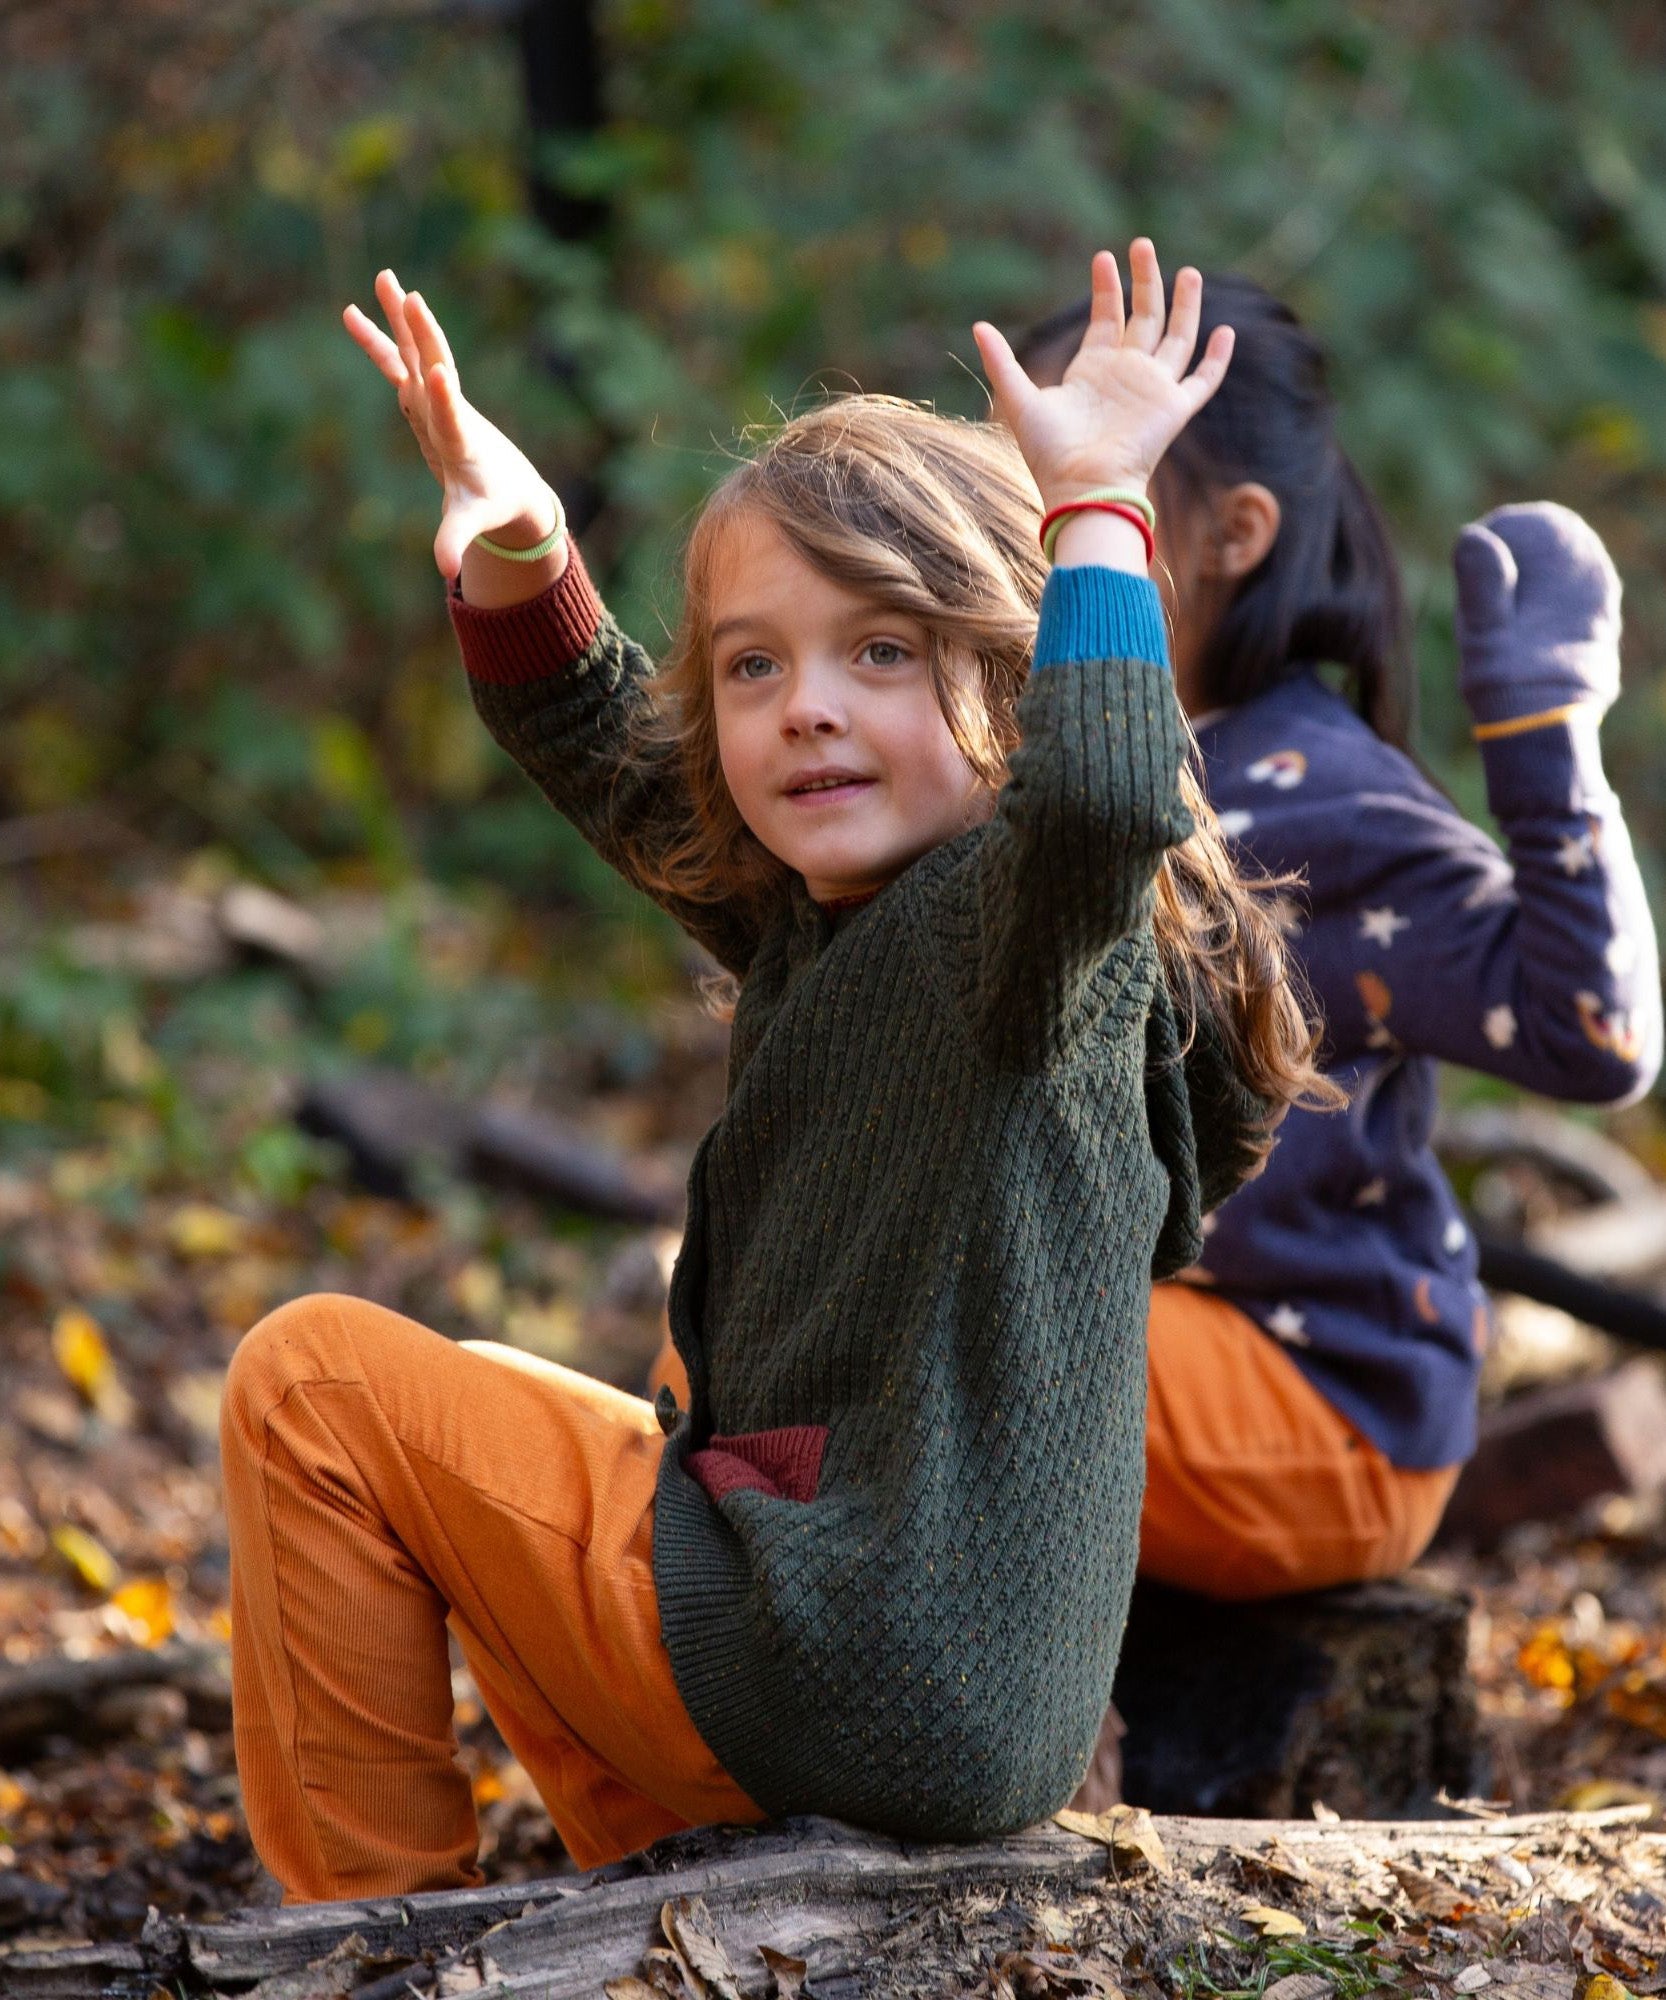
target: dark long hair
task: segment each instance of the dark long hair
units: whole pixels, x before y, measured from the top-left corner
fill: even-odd
[[[1336,437],[1324,348],[1291,310],[1247,277],[1205,274],[1198,353],[1217,324],[1235,328],[1236,347],[1222,388],[1177,437],[1158,469],[1156,499],[1196,503],[1219,489],[1250,480],[1266,486],[1278,499],[1282,518],[1274,544],[1257,568],[1242,579],[1207,642],[1198,667],[1205,706],[1236,706],[1311,663],[1332,663],[1345,671],[1355,705],[1379,737],[1407,749],[1416,698],[1400,569],[1380,510]],[[1021,361],[1069,361],[1089,320],[1085,299],[1040,321],[1018,346]]]

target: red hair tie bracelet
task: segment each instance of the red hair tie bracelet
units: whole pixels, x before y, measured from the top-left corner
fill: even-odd
[[[1149,503],[1137,504],[1136,495],[1125,498],[1086,496],[1059,504],[1044,515],[1040,529],[1041,546],[1047,561],[1052,563],[1057,534],[1067,518],[1078,513],[1096,511],[1122,518],[1137,529],[1144,543],[1148,568],[1155,562],[1154,512]]]

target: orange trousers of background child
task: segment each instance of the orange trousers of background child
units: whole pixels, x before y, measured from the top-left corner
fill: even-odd
[[[705,1747],[678,1694],[660,1631],[652,1571],[653,1497],[664,1441],[650,1403],[508,1348],[452,1341],[382,1307],[344,1295],[312,1295],[277,1310],[246,1335],[231,1363],[222,1415],[222,1459],[231,1542],[234,1723],[245,1807],[256,1849],[291,1901],[399,1894],[478,1882],[472,1787],[455,1754],[448,1628],[508,1745],[527,1771],[575,1863],[593,1867],[687,1825],[763,1817]],[[1456,1472],[1400,1472],[1335,1413],[1251,1321],[1207,1292],[1166,1284],[1152,1298],[1143,1572],[1224,1597],[1253,1597],[1394,1572],[1416,1557],[1433,1532]],[[674,1353],[660,1370],[687,1401]]]

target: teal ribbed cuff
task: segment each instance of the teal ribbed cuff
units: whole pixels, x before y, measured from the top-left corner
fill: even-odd
[[[1166,668],[1169,658],[1166,630],[1158,588],[1147,578],[1102,566],[1086,565],[1053,569],[1042,596],[1033,662],[1035,668],[1091,659],[1140,659]]]

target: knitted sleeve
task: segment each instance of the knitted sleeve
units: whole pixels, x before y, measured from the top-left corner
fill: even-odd
[[[1550,1097],[1589,1103],[1625,1103],[1643,1094],[1661,1068],[1662,1012],[1657,946],[1647,899],[1620,808],[1601,767],[1595,710],[1587,709],[1481,743],[1490,804],[1504,835],[1509,857],[1441,801],[1405,793],[1361,796],[1345,838],[1351,894],[1320,906],[1301,948],[1338,1060],[1375,1048],[1402,1048],[1483,1070]]]
[[[976,954],[975,976],[968,985],[977,1036],[996,1061],[1019,1068],[1043,1068],[1111,1005],[1112,952],[1148,922],[1154,876],[1163,853],[1193,831],[1176,784],[1186,735],[1166,663],[1166,641],[1157,591],[1147,580],[1097,566],[1055,570],[1044,592],[1032,673],[1017,713],[1022,734],[988,829],[944,887],[964,899],[964,941]],[[1129,972],[1149,955],[1124,954]]]
[[[625,635],[602,606],[575,546],[570,543],[567,569],[550,589],[525,604],[491,611],[469,605],[453,590],[449,607],[477,711],[494,738],[607,862],[635,887],[648,894],[729,971],[744,974],[758,943],[756,922],[736,903],[700,903],[661,892],[649,884],[643,863],[662,853],[688,816],[687,792],[674,753],[646,750],[634,732],[652,665],[646,651]]]

